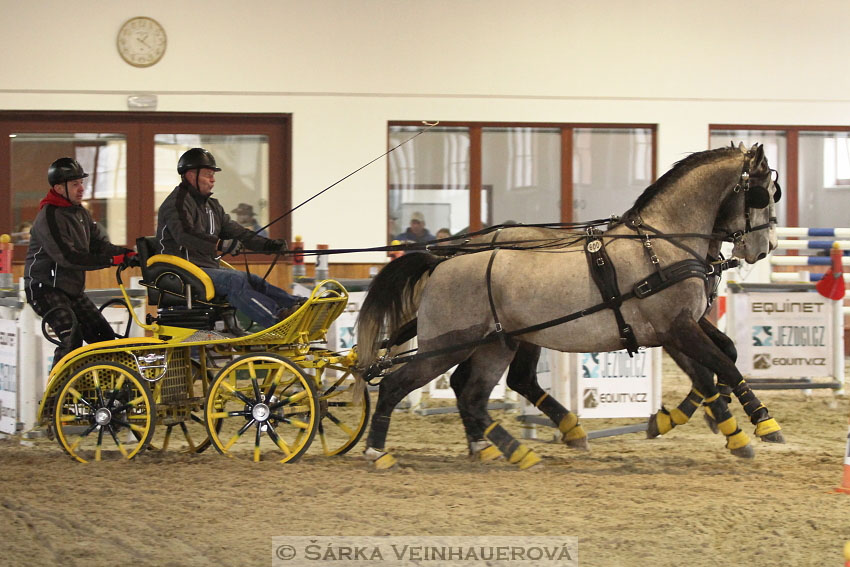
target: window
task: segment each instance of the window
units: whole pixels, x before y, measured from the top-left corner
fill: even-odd
[[[850,186],[850,128],[837,126],[806,126],[710,125],[710,147],[742,141],[748,146],[754,143],[763,143],[769,162],[779,173],[779,180],[783,190],[783,197],[778,206],[779,224],[787,226],[818,227],[840,227],[846,225],[847,219],[848,191]]]
[[[653,125],[454,123],[442,123],[403,145],[389,155],[388,194],[388,237],[390,241],[406,230],[414,212],[422,215],[431,234],[443,227],[457,233],[511,221],[529,224],[589,220],[622,214],[655,178],[655,149],[656,129]],[[388,144],[391,149],[419,133],[423,127],[417,122],[398,122],[389,124]]]
[[[823,161],[824,169],[824,186],[829,187],[850,186],[850,144],[846,133],[842,135],[829,135],[823,137],[823,149],[824,157]]]
[[[11,225],[16,244],[27,244],[28,238],[21,229],[24,224],[33,221],[38,211],[40,202],[50,188],[47,179],[48,164],[61,157],[74,157],[89,175],[85,180],[84,204],[115,242],[125,242],[127,234],[126,219],[126,169],[127,149],[126,136],[119,134],[97,133],[36,133],[14,132],[9,135],[11,160],[10,175],[12,189]]]
[[[256,221],[264,225],[282,216],[291,207],[291,118],[284,114],[223,114],[120,112],[42,112],[10,111],[0,113],[0,164],[8,173],[0,177],[0,232],[13,232],[24,223],[35,218],[39,203],[49,189],[46,178],[49,163],[60,157],[75,157],[88,173],[85,197],[95,219],[106,227],[113,243],[133,245],[136,237],[153,234],[156,222],[155,211],[164,198],[180,181],[175,167],[182,152],[192,147],[205,146],[212,151],[223,170],[217,177],[216,196],[228,212],[246,204]],[[289,238],[291,233],[289,216],[268,228],[271,238]],[[15,258],[24,258],[22,250]]]

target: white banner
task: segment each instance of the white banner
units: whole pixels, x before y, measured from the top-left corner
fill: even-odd
[[[658,409],[660,393],[660,347],[638,351],[632,358],[625,350],[599,353],[583,353],[575,355],[574,405],[573,409],[581,418],[615,418],[648,417]]]
[[[17,362],[18,333],[16,321],[12,319],[1,319],[0,324],[0,432],[11,434],[17,433],[18,413]]]
[[[738,353],[737,365],[742,374],[747,377],[776,378],[833,376],[831,318],[833,302],[815,293],[793,292],[789,293],[759,292],[755,293],[736,293],[731,295],[730,313],[734,312],[733,327],[727,331],[735,342]]]

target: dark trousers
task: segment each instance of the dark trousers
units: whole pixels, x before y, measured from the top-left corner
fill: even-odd
[[[43,318],[47,315],[47,322],[62,343],[55,349],[52,368],[67,354],[82,345],[84,340],[88,344],[116,338],[114,330],[91,300],[84,293],[77,296],[70,296],[61,290],[47,286],[42,286],[33,290],[27,289],[27,300],[37,314]],[[77,321],[77,325],[74,329],[72,312]]]

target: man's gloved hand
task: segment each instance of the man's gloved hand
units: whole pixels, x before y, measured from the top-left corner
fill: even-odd
[[[112,265],[114,266],[121,265],[125,267],[134,266],[140,266],[140,262],[135,251],[128,251],[128,252],[121,254],[116,255],[112,257]]]
[[[274,253],[287,250],[287,242],[283,239],[270,239],[266,241],[263,247],[263,252]]]

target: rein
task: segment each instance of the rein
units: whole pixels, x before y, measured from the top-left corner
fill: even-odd
[[[489,243],[484,243],[478,249],[492,249],[485,274],[489,304],[495,325],[495,330],[479,340],[450,346],[438,350],[412,354],[408,351],[399,355],[380,357],[364,371],[364,378],[370,384],[394,365],[417,359],[436,356],[499,340],[512,347],[510,340],[517,336],[560,325],[606,309],[613,309],[621,340],[631,356],[639,349],[631,328],[625,321],[620,311],[621,304],[633,298],[643,299],[661,291],[683,280],[695,277],[702,278],[707,287],[711,277],[719,277],[721,271],[739,265],[736,259],[709,262],[699,256],[693,249],[678,241],[683,235],[666,234],[647,224],[635,212],[622,221],[613,216],[608,227],[621,223],[636,233],[624,235],[608,235],[609,238],[638,238],[644,241],[643,248],[655,272],[634,284],[628,293],[621,293],[617,287],[615,270],[604,248],[605,234],[595,228],[605,222],[597,221],[571,226],[575,228],[584,227],[585,234],[577,234],[573,244],[583,239],[591,275],[602,295],[603,301],[591,307],[541,323],[506,332],[501,324],[493,297],[491,275],[495,257],[500,249],[509,249],[508,242],[495,243],[502,226],[491,229],[495,234]],[[770,228],[775,219],[771,216],[767,224],[751,227],[750,210],[756,207],[748,192],[762,189],[767,195],[767,189],[750,187],[749,165],[752,157],[748,151],[738,182],[733,190],[733,195],[744,190],[745,230],[732,233],[686,234],[690,237],[729,242],[737,242],[746,234]],[[663,267],[653,248],[650,233],[653,237],[665,239],[694,257]],[[706,289],[710,305],[712,292]],[[481,231],[465,237],[489,233]],[[563,242],[566,238],[547,240]],[[455,246],[455,253],[463,248]],[[435,249],[424,246],[427,251]]]

